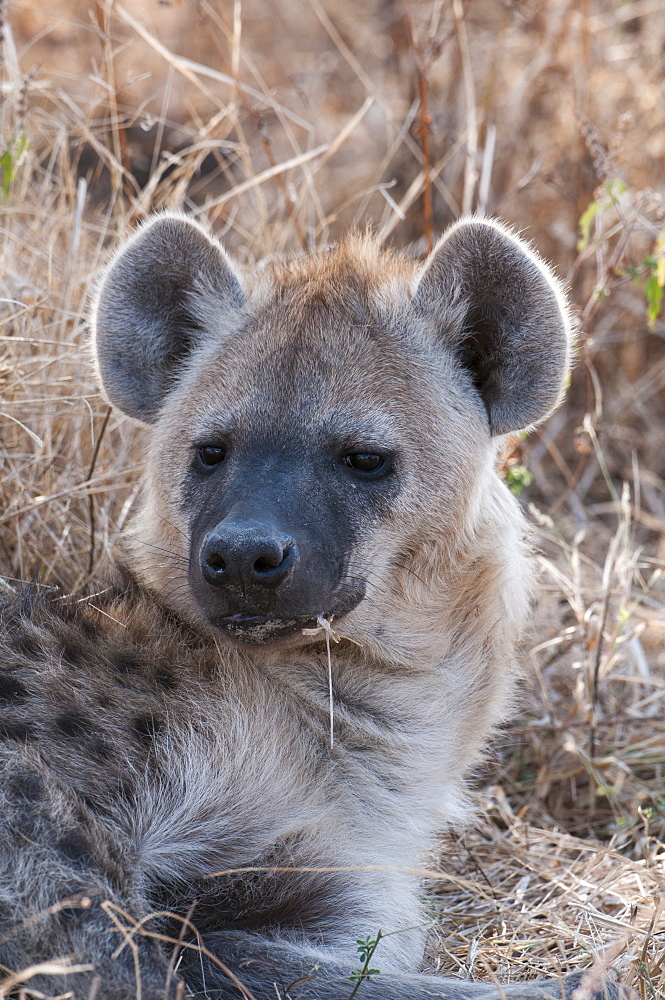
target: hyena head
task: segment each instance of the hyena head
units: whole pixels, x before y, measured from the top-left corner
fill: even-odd
[[[494,502],[520,519],[505,497],[496,501],[495,438],[541,420],[558,401],[567,362],[567,321],[562,298],[548,270],[521,241],[494,222],[470,219],[451,228],[423,266],[380,250],[372,238],[355,236],[333,249],[243,274],[214,239],[185,216],[159,215],[128,240],[110,264],[99,289],[92,320],[99,371],[108,399],[131,417],[150,425],[142,508],[134,527],[130,558],[136,574],[174,608],[237,643],[308,643],[303,631],[323,615],[358,643],[381,634],[387,623],[407,614],[414,629],[428,605],[445,603],[441,581],[463,563]]]

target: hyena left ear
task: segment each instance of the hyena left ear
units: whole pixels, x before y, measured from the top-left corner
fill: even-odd
[[[109,400],[130,416],[147,423],[155,422],[165,397],[176,381],[179,367],[192,350],[243,305],[244,295],[239,279],[227,254],[198,224],[179,214],[158,215],[129,238],[113,259],[104,275],[93,305],[91,323],[100,378]]]
[[[428,324],[436,327],[437,336],[453,349],[463,367],[469,372],[487,410],[491,435],[499,435],[538,423],[555,407],[561,395],[569,357],[570,325],[564,296],[548,267],[525,243],[493,220],[470,219],[457,223],[446,232],[425,264],[412,304]]]

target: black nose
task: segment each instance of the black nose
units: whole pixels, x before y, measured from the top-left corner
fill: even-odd
[[[200,549],[200,564],[203,578],[214,587],[231,586],[276,588],[286,580],[297,560],[297,547],[293,539],[272,526],[259,522],[229,523],[221,522],[205,536]]]

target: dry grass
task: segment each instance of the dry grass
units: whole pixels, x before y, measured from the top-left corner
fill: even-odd
[[[503,467],[529,466],[535,479],[524,491],[540,538],[543,594],[531,637],[530,670],[519,717],[501,736],[478,782],[486,817],[445,843],[441,864],[448,877],[436,886],[445,918],[433,934],[432,957],[443,968],[520,978],[598,961],[618,965],[645,1000],[665,990],[665,919],[658,900],[665,887],[665,333],[662,316],[648,323],[645,284],[665,278],[656,258],[665,223],[663,175],[665,0],[559,0],[422,2],[323,0],[109,4],[37,2],[0,4],[3,27],[0,229],[2,276],[0,316],[0,587],[31,581],[67,591],[93,590],[135,500],[142,434],[107,407],[96,389],[86,345],[85,301],[110,242],[149,210],[178,205],[208,217],[234,253],[247,260],[327,242],[350,225],[373,224],[385,239],[423,252],[434,234],[463,210],[498,214],[526,230],[569,282],[580,319],[580,356],[567,402],[542,430],[507,453]],[[580,218],[595,203],[586,243],[578,247]]]

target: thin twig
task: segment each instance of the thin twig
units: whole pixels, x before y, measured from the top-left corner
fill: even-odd
[[[463,214],[469,214],[472,210],[478,174],[477,166],[478,132],[475,90],[472,62],[462,0],[453,0],[452,7],[456,26],[461,59],[467,121],[464,181],[462,208]]]
[[[88,573],[92,573],[94,562],[95,536],[95,506],[94,497],[91,492],[89,495],[89,517],[90,531]],[[109,405],[103,421],[102,426],[95,445],[92,458],[85,482],[89,482],[92,478],[98,457],[101,445],[113,408]]]

